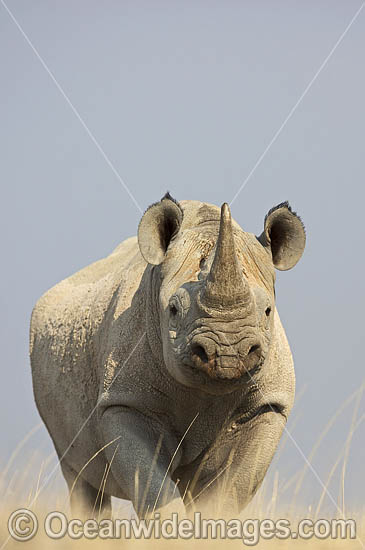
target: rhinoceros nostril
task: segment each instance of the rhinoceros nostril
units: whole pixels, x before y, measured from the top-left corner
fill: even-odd
[[[202,346],[198,344],[193,344],[191,351],[193,356],[198,357],[203,363],[207,363],[209,360],[208,356],[203,346]]]
[[[259,354],[260,350],[260,345],[253,345],[249,350],[248,355],[250,355],[256,352],[257,356]]]

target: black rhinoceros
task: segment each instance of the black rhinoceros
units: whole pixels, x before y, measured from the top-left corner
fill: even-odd
[[[81,500],[85,514],[103,505],[104,514],[113,496],[131,500],[140,517],[155,510],[184,510],[187,503],[195,502],[196,509],[219,494],[220,506],[239,511],[249,502],[262,481],[278,444],[294,400],[295,380],[291,352],[275,306],[275,268],[286,271],[297,263],[305,248],[305,232],[302,222],[286,202],[271,209],[265,218],[263,233],[258,237],[244,231],[231,218],[229,206],[225,203],[221,208],[197,201],[176,201],[168,194],[148,208],[139,224],[138,235],[123,242],[106,258],[96,262],[56,285],[37,302],[32,314],[30,348],[34,391],[37,407],[54,443],[71,495],[71,506]]]

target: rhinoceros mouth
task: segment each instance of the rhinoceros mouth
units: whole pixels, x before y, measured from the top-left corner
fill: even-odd
[[[255,373],[245,373],[238,378],[234,377],[213,377],[203,371],[197,369],[187,364],[182,364],[181,375],[178,379],[182,385],[212,395],[222,395],[235,392],[236,391],[242,391],[246,387],[248,388],[251,383]]]
[[[209,366],[206,363],[199,368],[196,366],[186,361],[182,362],[185,372],[191,375],[195,378],[198,378],[208,384],[209,382],[223,385],[227,384],[238,386],[245,384],[251,381],[254,376],[260,371],[264,362],[264,358],[252,368],[247,368],[242,361],[237,367],[237,357],[235,357],[236,361],[235,366],[231,363],[227,365],[227,360],[225,356],[223,356],[223,361],[224,367],[222,367],[222,356]],[[229,356],[230,361],[232,356]]]

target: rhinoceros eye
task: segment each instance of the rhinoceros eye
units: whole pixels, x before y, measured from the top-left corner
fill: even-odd
[[[267,307],[265,311],[265,314],[268,318],[271,312],[271,307]]]
[[[204,257],[202,257],[199,264],[199,268],[202,269],[203,269],[206,263],[206,258]]]
[[[171,329],[176,330],[178,325],[179,315],[179,309],[177,304],[173,302],[172,301],[169,305],[169,325]]]
[[[171,316],[175,317],[177,315],[178,311],[176,305],[172,304],[170,304],[169,308]]]

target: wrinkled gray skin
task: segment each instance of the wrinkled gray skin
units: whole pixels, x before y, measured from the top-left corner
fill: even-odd
[[[266,217],[263,232],[258,238],[244,231],[233,221],[227,203],[221,208],[195,201],[176,202],[168,195],[149,208],[140,222],[137,238],[133,237],[120,244],[111,255],[89,266],[53,287],[37,303],[32,314],[30,350],[35,400],[61,460],[61,466],[70,490],[73,510],[81,499],[85,514],[92,514],[107,464],[111,464],[105,485],[103,501],[98,503],[108,515],[111,495],[131,500],[140,517],[155,509],[181,511],[192,498],[197,509],[220,492],[220,504],[226,510],[240,511],[250,500],[261,483],[275,451],[293,403],[295,382],[292,357],[275,305],[275,269],[288,270],[299,260],[306,243],[303,224],[286,202],[271,210]]]

